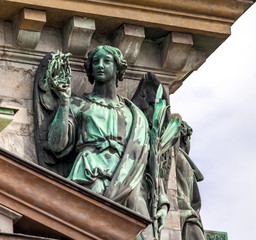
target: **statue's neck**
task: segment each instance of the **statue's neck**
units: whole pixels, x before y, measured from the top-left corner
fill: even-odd
[[[118,102],[119,100],[116,93],[116,86],[114,81],[109,81],[111,82],[105,82],[103,83],[99,82],[95,82],[95,84],[92,92],[98,96],[105,99],[106,102]]]

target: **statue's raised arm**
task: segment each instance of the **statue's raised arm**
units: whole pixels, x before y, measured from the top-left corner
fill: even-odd
[[[63,157],[62,151],[67,145],[69,141],[68,137],[70,133],[70,127],[68,123],[69,119],[69,113],[71,90],[71,70],[69,62],[69,58],[71,54],[64,54],[59,51],[56,54],[52,53],[47,54],[41,61],[36,74],[34,86],[34,99],[35,121],[35,129],[36,147],[39,164],[54,172],[66,177],[70,171],[74,159],[72,156],[68,156],[66,160],[58,160]]]
[[[59,153],[63,151],[67,145],[68,141],[68,128],[69,108],[71,93],[71,89],[70,82],[71,72],[68,59],[69,54],[63,54],[59,50],[57,54],[52,54],[52,58],[48,65],[48,68],[46,74],[45,81],[45,85],[49,87],[57,97],[58,105],[57,111],[54,118],[49,127],[48,132],[48,144],[47,149],[53,152]]]

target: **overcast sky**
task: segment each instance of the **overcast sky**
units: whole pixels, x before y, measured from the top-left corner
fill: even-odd
[[[192,143],[190,156],[205,176],[205,180],[199,184],[202,200],[202,206],[201,215],[205,229],[228,232],[229,240],[252,240],[256,238],[256,115],[256,6],[255,4],[232,26],[232,34],[207,60],[204,64],[185,81],[183,85],[171,98],[172,112],[179,112],[183,117],[193,128]]]

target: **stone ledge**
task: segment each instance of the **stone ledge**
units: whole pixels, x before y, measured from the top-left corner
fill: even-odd
[[[227,37],[230,33],[230,28],[233,23],[253,2],[249,1],[223,0],[213,4],[210,0],[173,1],[165,0],[158,1],[154,0],[144,1],[128,0],[123,1],[119,0],[115,1],[107,0],[77,1],[57,0],[53,1],[29,0],[3,0],[0,4],[2,11],[0,9],[0,14],[5,19],[12,19],[12,14],[25,7],[46,10],[48,18],[48,24],[53,25],[63,26],[65,19],[74,15],[98,19],[110,19],[115,22],[115,27],[125,22],[146,27],[159,27],[166,30],[206,34],[206,35]]]
[[[0,184],[0,200],[1,204],[15,211],[73,239],[81,240],[85,239],[110,240],[121,240],[134,239],[151,221],[136,213],[108,199],[96,194],[49,171],[32,163],[23,160],[0,148],[0,169],[1,173]]]
[[[32,65],[38,67],[39,63],[46,54],[45,52],[34,50],[27,54],[27,51],[10,47],[0,45],[0,60]],[[128,66],[125,76],[126,79],[138,80],[138,81],[142,78],[144,74],[150,71],[154,72],[159,80],[160,80],[165,84],[170,85],[172,82],[177,80],[177,76],[171,73],[172,72],[167,72],[163,70],[155,68],[148,68],[141,66]],[[84,77],[86,74],[84,68],[84,64],[85,58],[79,57],[71,57],[70,62],[72,71],[79,72],[84,72]]]

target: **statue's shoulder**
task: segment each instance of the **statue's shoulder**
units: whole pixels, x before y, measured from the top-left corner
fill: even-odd
[[[80,105],[84,105],[86,103],[86,99],[82,97],[80,97],[74,96],[70,98],[70,103],[72,107],[78,107],[78,108],[82,106]]]
[[[72,96],[70,99],[70,109],[73,114],[74,115],[78,115],[80,111],[86,111],[84,110],[88,108],[88,105],[90,105],[90,101],[88,101],[84,95],[80,97],[76,96]]]

